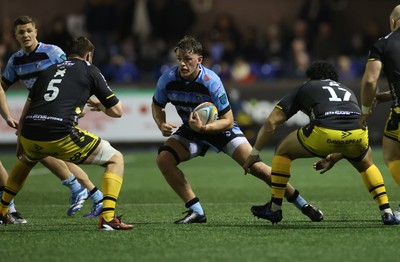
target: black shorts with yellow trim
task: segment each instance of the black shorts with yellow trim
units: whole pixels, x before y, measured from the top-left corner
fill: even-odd
[[[40,141],[28,139],[20,135],[20,141],[24,149],[26,156],[31,160],[38,161],[48,156],[50,156],[69,162],[80,164],[97,148],[101,141],[99,137],[84,130],[78,127],[74,127],[69,135],[57,140],[49,141]]]
[[[395,107],[397,108],[392,108],[389,116],[386,122],[385,128],[384,131],[384,136],[385,136],[393,140],[400,142],[400,130],[399,126],[400,114],[400,107]]]
[[[313,154],[319,157],[325,157],[331,153],[342,153],[345,158],[355,161],[359,161],[363,159],[369,148],[368,130],[359,129],[351,130],[337,130],[316,126],[309,125],[299,129],[297,133],[298,138],[303,147]]]

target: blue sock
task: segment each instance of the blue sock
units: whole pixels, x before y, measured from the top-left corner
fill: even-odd
[[[73,195],[81,191],[82,189],[82,187],[74,175],[74,174],[71,173],[71,175],[68,179],[64,180],[61,181],[62,185],[69,187]]]
[[[301,210],[303,206],[307,204],[307,201],[303,199],[300,195],[301,194],[299,194],[296,199],[295,199],[293,203],[297,208]]]
[[[201,202],[198,202],[194,204],[189,207],[191,209],[195,212],[199,214],[200,215],[204,215],[204,212],[200,203]]]
[[[93,203],[98,204],[96,203],[102,202],[103,198],[103,195],[101,191],[97,189],[97,187],[94,188],[96,189],[94,193],[92,193],[93,189],[90,193],[90,197],[93,202]]]

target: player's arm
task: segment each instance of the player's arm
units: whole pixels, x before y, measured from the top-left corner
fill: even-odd
[[[275,107],[259,131],[257,137],[256,141],[253,148],[257,151],[261,151],[264,147],[265,145],[271,138],[275,132],[277,127],[284,123],[287,119],[286,114],[280,108],[276,107]]]
[[[101,111],[106,114],[106,115],[114,118],[118,118],[122,116],[123,114],[123,108],[122,103],[120,100],[114,105],[108,108],[101,103],[98,99],[93,98],[89,98],[88,102],[87,100],[87,104],[91,109],[91,111]]]
[[[2,91],[3,89],[5,93],[8,89],[9,89],[10,85],[8,85],[2,78],[1,83]]]
[[[123,113],[123,108],[122,103],[119,99],[118,103],[113,106],[109,108],[105,108],[105,110],[103,112],[107,115],[114,118],[118,118],[122,117]]]
[[[313,168],[317,171],[320,171],[320,174],[322,174],[326,172],[332,168],[335,164],[337,162],[343,158],[343,155],[340,153],[332,153],[330,154],[324,158],[321,159],[317,162],[313,164]]]
[[[373,101],[376,95],[377,87],[377,82],[379,78],[382,67],[382,65],[381,61],[377,60],[372,60],[374,61],[369,61],[367,62],[365,71],[362,78],[361,85],[361,101],[362,113],[363,115],[367,115],[370,113],[370,109]]]
[[[377,93],[375,97],[374,102],[377,104],[390,101],[392,100],[392,96],[390,92],[391,91],[387,91],[385,92],[381,92]]]
[[[189,117],[189,125],[195,132],[211,134],[219,133],[232,129],[234,125],[234,119],[233,114],[231,109],[228,111],[223,115],[219,116],[219,118],[211,123],[209,123],[205,125],[201,122],[200,118],[196,112],[192,112]]]
[[[9,110],[5,93],[1,85],[0,90],[0,111],[1,115],[8,125],[13,128],[17,128],[18,124],[18,123],[11,115],[9,111]]]
[[[171,135],[172,133],[174,128],[176,128],[176,126],[170,123],[166,122],[166,117],[165,108],[162,107],[158,105],[153,101],[151,106],[152,110],[152,115],[154,120],[157,125],[163,136],[167,137]]]
[[[100,111],[104,113],[108,116],[115,118],[120,118],[123,114],[123,108],[122,103],[108,85],[104,77],[101,73],[99,69],[94,66],[90,66],[88,70],[92,77],[93,81],[93,93],[97,99],[93,97],[89,98],[87,102],[87,106],[91,107],[91,111]]]
[[[275,107],[268,117],[264,124],[260,129],[257,135],[257,138],[249,157],[247,159],[243,165],[243,169],[245,170],[245,174],[249,172],[251,167],[254,163],[259,161],[259,157],[260,151],[264,148],[265,144],[269,141],[279,126],[284,123],[287,119],[285,112],[278,107]]]

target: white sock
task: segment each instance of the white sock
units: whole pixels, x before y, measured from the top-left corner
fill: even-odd
[[[17,212],[16,208],[15,207],[14,200],[15,199],[11,200],[9,207],[9,213],[12,213]]]

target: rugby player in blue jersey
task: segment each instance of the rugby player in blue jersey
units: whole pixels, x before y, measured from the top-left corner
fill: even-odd
[[[187,215],[181,219],[175,221],[176,224],[205,223],[207,219],[199,199],[195,194],[184,174],[178,165],[195,157],[205,155],[210,148],[218,152],[221,151],[228,155],[241,166],[251,152],[251,146],[239,127],[236,125],[226,91],[219,77],[212,71],[201,64],[203,59],[202,52],[202,45],[194,37],[186,36],[178,42],[174,50],[176,57],[177,65],[167,70],[159,79],[153,96],[152,111],[153,117],[163,136],[169,137],[159,149],[157,164],[167,182],[183,201],[187,209]],[[313,221],[320,221],[324,218],[322,212],[305,201],[296,189],[289,185],[285,195],[288,201],[291,202]],[[199,118],[196,113],[192,113],[195,107],[203,102],[212,102],[218,109],[219,118],[214,122],[204,125]],[[270,167],[259,161],[250,167],[250,173],[270,185],[271,179],[270,175],[271,171]],[[176,126],[166,121],[166,114],[164,109],[168,102],[174,105],[183,123],[174,133]],[[265,210],[265,206],[253,206],[252,211],[255,216],[262,217],[261,211]]]
[[[1,80],[2,86],[5,91],[12,85],[20,80],[29,91],[37,79],[38,74],[54,64],[65,61],[66,56],[63,50],[56,46],[39,42],[37,38],[37,29],[34,20],[28,16],[20,16],[14,20],[14,34],[21,48],[9,58]],[[90,180],[87,174],[79,167],[72,163],[67,163],[71,172],[68,177],[64,174],[57,172],[51,157],[42,159],[41,163],[56,175],[60,179],[62,184],[70,188],[72,194],[70,207],[67,212],[67,215],[71,216],[81,209],[86,199],[90,197],[93,202],[93,208],[89,214],[83,215],[86,217],[96,217],[101,213],[103,194]],[[11,206],[10,211],[11,221],[15,223],[26,223],[26,220]],[[1,173],[2,177],[8,177],[7,173]],[[4,190],[4,184],[0,184],[0,190]]]

